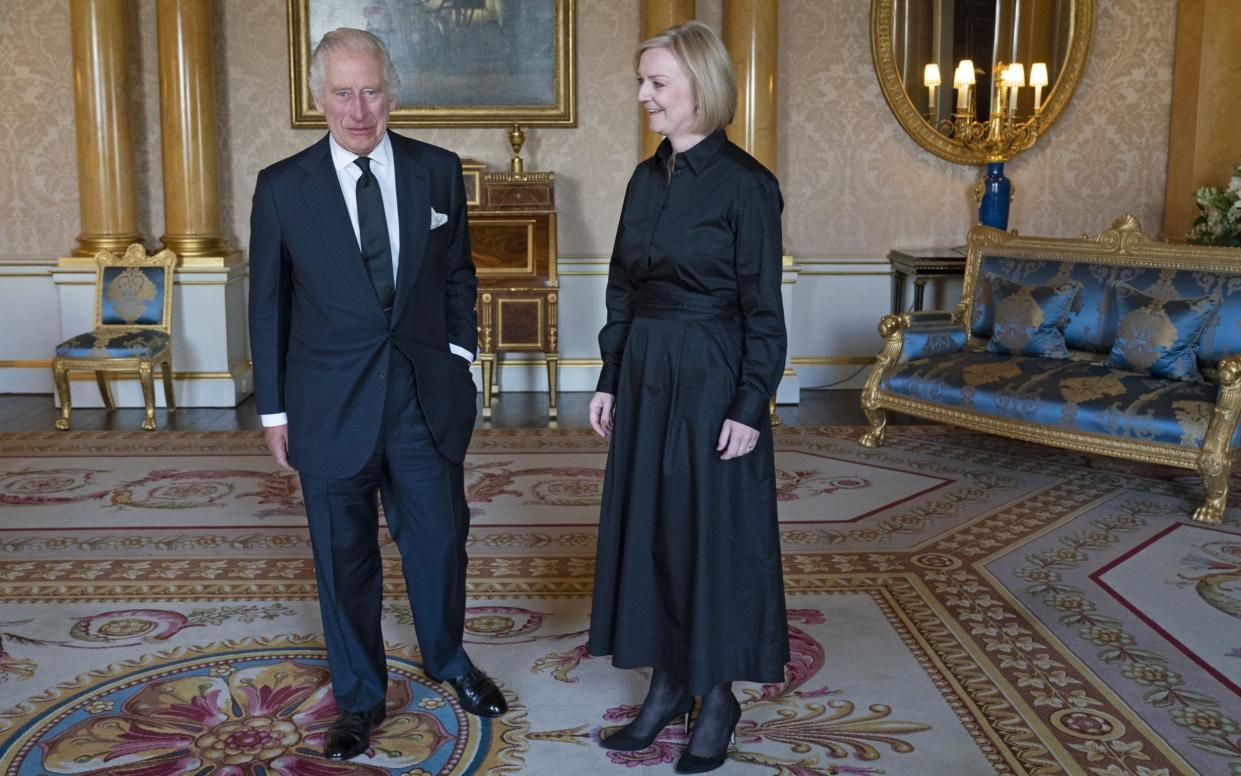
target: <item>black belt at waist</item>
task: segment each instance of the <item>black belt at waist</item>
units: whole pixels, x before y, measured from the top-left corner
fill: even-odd
[[[633,300],[633,317],[672,320],[736,320],[742,317],[740,306],[735,300],[726,300],[700,295],[687,295],[673,297],[638,293]]]

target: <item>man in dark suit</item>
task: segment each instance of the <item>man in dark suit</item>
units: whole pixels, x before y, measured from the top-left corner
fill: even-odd
[[[257,402],[269,447],[278,463],[298,470],[307,510],[334,695],[341,713],[326,736],[325,755],[343,761],[368,750],[370,732],[384,720],[387,674],[381,629],[381,577],[376,496],[381,494],[389,530],[400,552],[424,667],[430,678],[450,682],[467,712],[494,717],[506,711],[505,699],[494,683],[472,664],[462,648],[468,518],[462,466],[475,418],[475,389],[469,368],[476,350],[475,272],[471,257],[461,163],[454,153],[386,131],[398,88],[397,75],[379,39],[364,31],[342,28],[324,35],[311,60],[310,89],[330,128],[327,138],[259,172],[252,208],[250,255],[250,333]]]

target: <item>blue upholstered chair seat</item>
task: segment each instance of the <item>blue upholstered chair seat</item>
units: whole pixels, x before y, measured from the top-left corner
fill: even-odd
[[[881,391],[992,416],[1103,435],[1196,448],[1201,448],[1218,393],[1217,385],[1154,378],[1141,374],[1111,369],[1093,363],[975,352],[967,352],[912,360],[895,366],[882,381]],[[1241,441],[1240,426],[1230,446],[1236,448]]]
[[[97,329],[91,332],[75,336],[57,346],[56,355],[60,357],[84,359],[121,358],[150,358],[167,349],[171,341],[170,335],[164,332],[152,330],[126,331],[119,332],[106,329]]]

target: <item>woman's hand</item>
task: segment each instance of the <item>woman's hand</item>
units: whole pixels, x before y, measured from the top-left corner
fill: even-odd
[[[759,436],[758,430],[732,420],[725,420],[721,432],[717,446],[717,451],[722,451],[721,460],[730,460],[746,455],[754,449]]]
[[[613,429],[613,422],[615,395],[602,392],[596,392],[589,403],[589,417],[591,426],[597,434],[606,439],[610,439]]]

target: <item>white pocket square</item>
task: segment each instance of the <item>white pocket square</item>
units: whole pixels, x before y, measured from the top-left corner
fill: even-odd
[[[431,211],[430,229],[434,229],[443,225],[447,220],[447,215],[439,213],[432,206]]]

